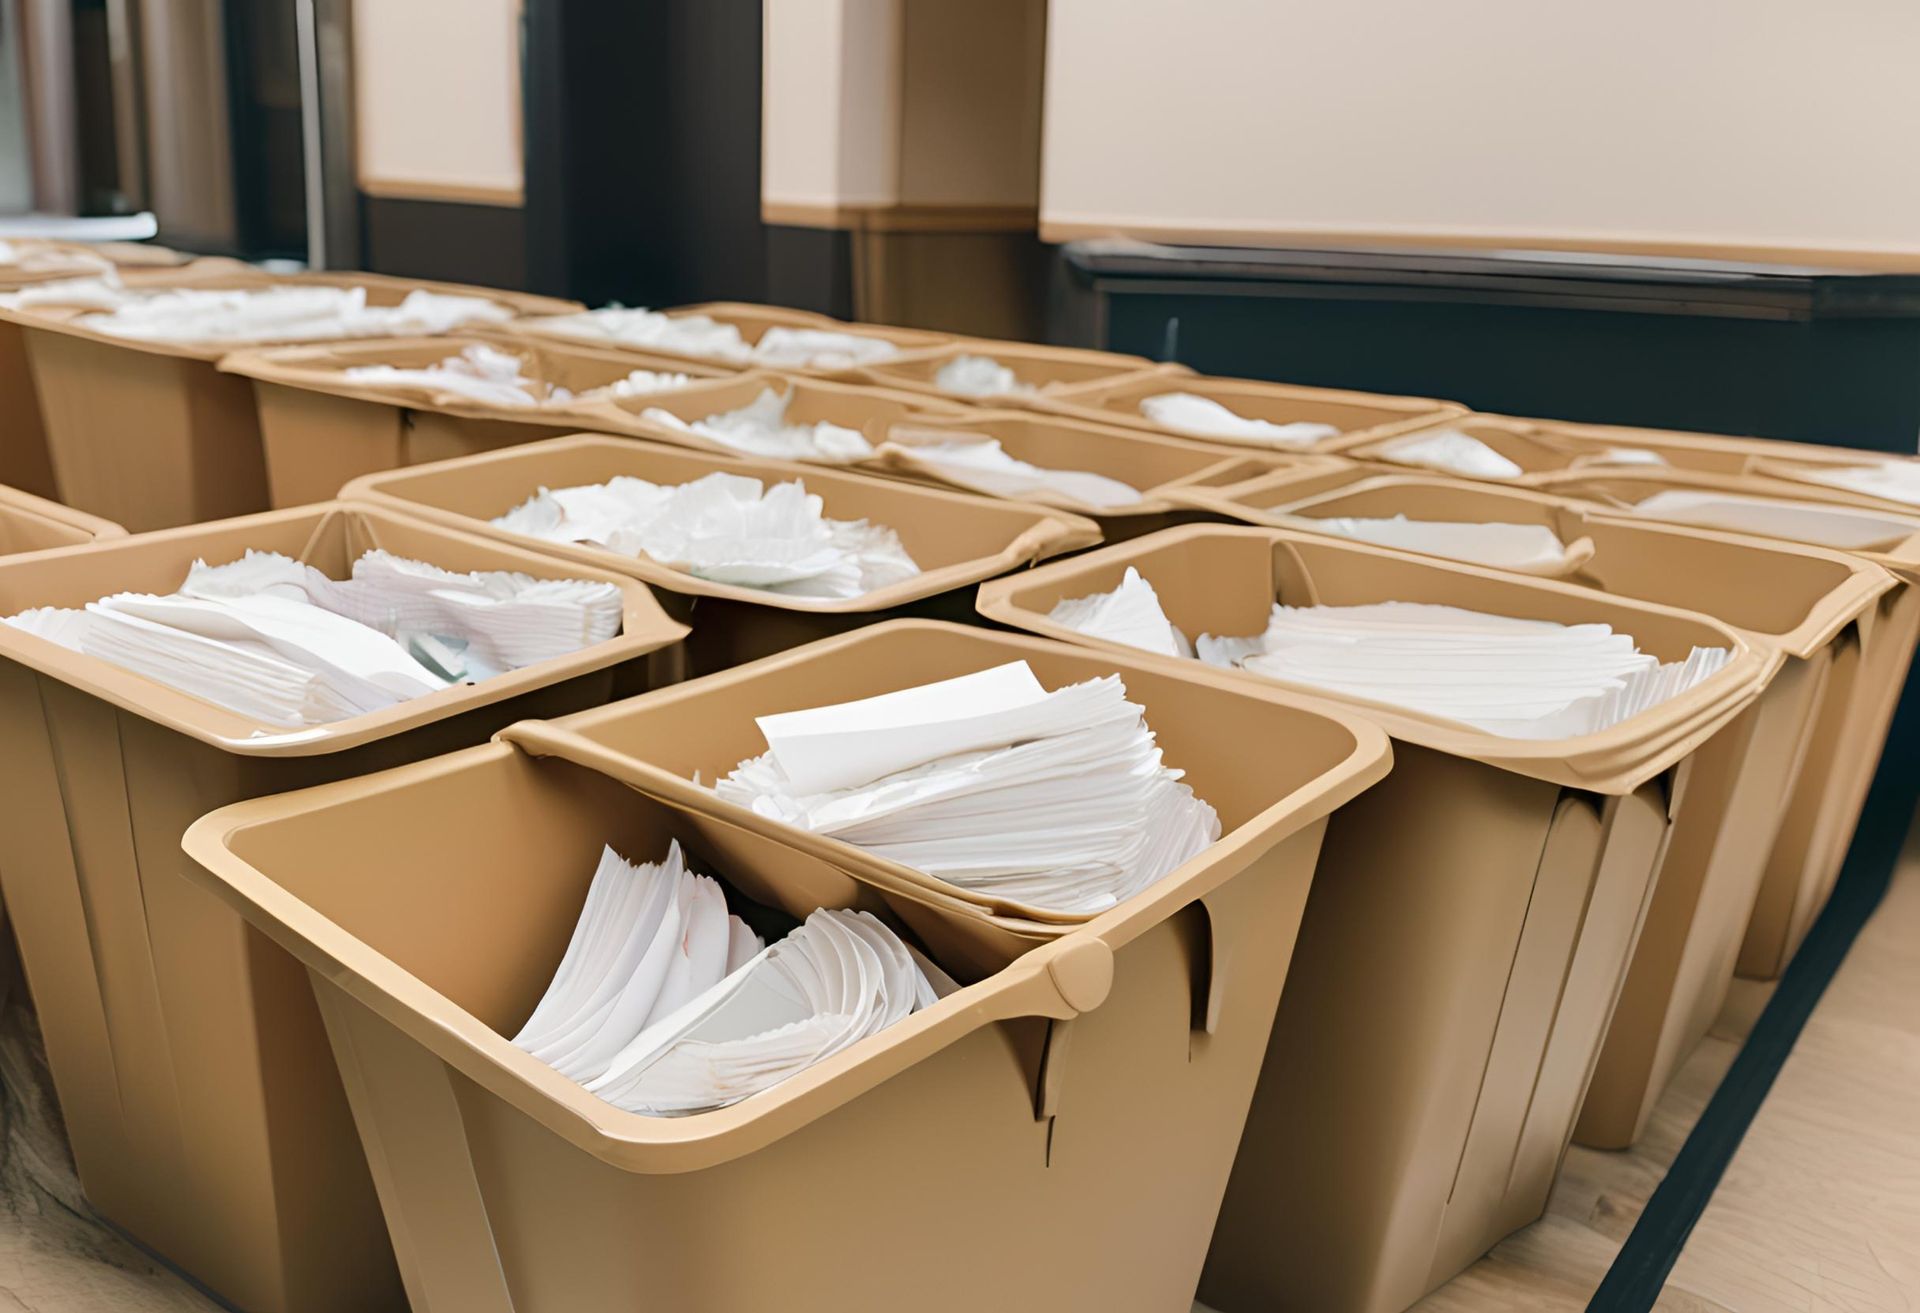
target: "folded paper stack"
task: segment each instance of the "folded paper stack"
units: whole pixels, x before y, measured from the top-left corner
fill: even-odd
[[[513,1042],[626,1111],[677,1116],[723,1107],[760,1092],[936,1001],[934,988],[911,951],[886,925],[867,913],[821,909],[770,948],[729,909],[718,882],[690,871],[676,841],[663,863],[635,865],[606,849],[559,968],[540,1003]]]
[[[883,525],[826,518],[822,498],[808,493],[799,479],[769,487],[756,478],[718,472],[682,485],[661,485],[625,475],[601,484],[546,490],[492,522],[496,527],[550,542],[591,543],[631,556],[644,556],[697,577],[792,596],[852,599],[921,573],[894,530]]]
[[[1047,691],[1024,660],[855,702],[758,718],[770,751],[741,764],[715,787],[721,797],[788,824],[842,840],[956,886],[1063,913],[1088,914],[1109,908],[1158,881],[1220,837],[1220,819],[1163,761],[1155,736],[1117,675]]]
[[[284,555],[254,552],[221,567],[196,561],[179,591],[169,596],[118,593],[78,609],[42,608],[6,618],[18,628],[272,725],[299,726],[329,723],[549,659],[613,638],[621,629],[621,598],[614,584],[576,580],[543,580],[500,571],[459,574],[374,549],[355,562],[350,580],[337,581]]]
[[[1567,738],[1599,732],[1683,693],[1720,670],[1732,654],[1725,648],[1695,648],[1683,662],[1663,663],[1606,624],[1567,625],[1423,603],[1387,602],[1356,606],[1273,606],[1267,630],[1256,636],[1201,635],[1191,645],[1201,661],[1460,722],[1504,737],[1528,739]],[[1188,641],[1167,619],[1152,589],[1131,568],[1120,590],[1059,603],[1050,618],[1086,634],[1166,653],[1167,631],[1177,649]]]

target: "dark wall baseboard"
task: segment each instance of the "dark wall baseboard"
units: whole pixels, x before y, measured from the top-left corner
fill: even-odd
[[[514,207],[362,196],[364,268],[372,272],[517,290],[528,290],[526,219],[522,209]]]

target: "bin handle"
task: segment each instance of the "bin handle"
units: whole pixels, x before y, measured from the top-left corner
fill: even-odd
[[[1065,1021],[1102,1005],[1113,982],[1113,949],[1103,937],[1071,930],[1059,939],[1029,951],[1002,970],[1006,986],[980,1008],[984,1020],[1005,1020],[1029,1015]],[[550,758],[588,769],[635,790],[671,801],[693,802],[697,785],[620,753],[553,722],[526,719],[502,729],[493,738],[535,759]],[[958,911],[959,906],[942,899],[937,891],[911,886],[864,870],[857,878],[866,884],[944,910]]]

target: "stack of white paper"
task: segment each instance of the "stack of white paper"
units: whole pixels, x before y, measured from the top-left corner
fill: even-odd
[[[1140,402],[1140,411],[1157,424],[1180,433],[1220,441],[1283,449],[1303,447],[1339,435],[1341,430],[1332,425],[1302,421],[1282,424],[1244,416],[1213,400],[1188,392],[1174,392],[1147,397]]]
[[[1089,471],[1057,469],[1038,466],[1008,454],[997,439],[967,433],[897,427],[876,453],[888,462],[942,482],[999,497],[1020,498],[1044,494],[1098,511],[1135,505],[1144,499],[1140,491],[1122,481]]]
[[[220,568],[196,562],[179,592],[169,596],[119,593],[81,609],[43,608],[8,618],[14,626],[259,720],[286,727],[321,724],[372,712],[466,681],[477,680],[606,641],[620,632],[620,595],[614,585],[574,580],[541,580],[504,572],[460,575],[374,550],[356,562],[352,580],[336,581],[279,553],[253,553]]]
[[[0,238],[0,268],[27,273],[70,273],[79,274],[92,271],[108,271],[113,267],[110,261],[94,252],[41,242],[12,242]]]
[[[124,286],[117,272],[110,270],[98,277],[81,277],[36,283],[9,293],[0,293],[0,308],[25,309],[50,306],[63,308],[109,310],[134,303],[141,298],[141,294]]]
[[[856,598],[921,572],[892,528],[867,522],[827,519],[823,501],[797,480],[768,487],[755,478],[717,472],[683,485],[658,485],[624,475],[602,484],[541,491],[526,503],[493,521],[496,527],[551,542],[589,542],[626,555],[646,557],[697,577],[791,596]]]
[[[728,911],[723,893],[712,878],[690,872],[676,840],[663,863],[631,864],[609,848],[604,851],[562,962],[540,1003],[513,1042],[578,1082],[597,1080],[649,1025],[664,1020],[753,959],[763,947],[759,937]]]
[[[861,432],[823,421],[811,425],[787,424],[786,415],[793,394],[764,389],[754,401],[737,410],[710,415],[690,423],[658,407],[645,409],[641,417],[670,429],[697,434],[732,450],[770,458],[814,461],[824,463],[850,463],[872,456],[875,450]]]
[[[375,336],[432,336],[474,322],[504,322],[512,314],[503,304],[481,297],[443,294],[416,288],[396,307],[369,306],[365,288],[303,285],[283,285],[254,290],[169,289],[147,293],[110,311],[82,316],[77,322],[102,333],[134,340],[164,342],[231,343],[277,341],[312,341]]]
[[[1684,662],[1663,664],[1606,624],[1564,625],[1433,604],[1390,602],[1358,606],[1274,606],[1264,634],[1240,637],[1200,636],[1195,645],[1200,660],[1453,720],[1505,737],[1535,739],[1575,737],[1605,729],[1685,691],[1722,669],[1732,653],[1725,648],[1695,648]],[[1061,603],[1052,616],[1068,627],[1164,653],[1162,634],[1170,627],[1150,588],[1135,588],[1123,599],[1119,591]],[[1128,611],[1124,626],[1109,619],[1119,606]]]
[[[1481,440],[1454,429],[1446,429],[1404,439],[1385,448],[1380,453],[1383,459],[1397,464],[1434,469],[1482,479],[1510,479],[1519,477],[1525,472],[1520,466]]]
[[[1033,386],[1022,382],[1013,369],[987,357],[961,354],[943,364],[936,373],[935,384],[942,390],[955,395],[976,398],[1031,395],[1038,391]]]
[[[1920,506],[1920,460],[1887,460],[1868,464],[1825,469],[1803,468],[1794,471],[1794,477],[1908,505]]]
[[[508,408],[555,406],[607,397],[620,397],[677,389],[693,381],[687,374],[637,370],[610,384],[578,393],[525,374],[521,357],[477,342],[433,365],[419,368],[403,368],[385,364],[351,367],[342,372],[345,380],[360,386],[393,390],[431,397],[450,396]]]
[[[1633,514],[1663,521],[1733,532],[1748,533],[1845,550],[1867,550],[1887,547],[1920,533],[1920,518],[1910,519],[1892,514],[1836,504],[1773,499],[1713,491],[1678,489],[1660,492],[1624,509]]]
[[[757,343],[749,344],[737,327],[701,314],[671,314],[643,309],[608,307],[569,315],[545,317],[541,321],[541,330],[579,339],[627,347],[663,351],[738,364],[759,364],[775,368],[847,368],[893,358],[899,349],[883,339],[825,329],[774,327],[765,330]]]
[[[1560,538],[1549,526],[1514,523],[1411,520],[1402,514],[1386,518],[1347,517],[1301,518],[1302,526],[1315,532],[1533,574],[1552,575],[1565,573],[1577,564]]]
[[[798,828],[832,836],[963,888],[1068,914],[1090,914],[1106,909],[1153,884],[1220,837],[1219,817],[1163,761],[1154,736],[1117,675],[1047,692],[1024,661],[856,702],[758,718],[771,751],[743,762],[715,787],[721,797]]]
[[[1167,656],[1194,658],[1196,651],[1188,635],[1168,620],[1154,587],[1131,566],[1127,567],[1121,585],[1113,592],[1062,601],[1050,612],[1049,619],[1078,632]]]

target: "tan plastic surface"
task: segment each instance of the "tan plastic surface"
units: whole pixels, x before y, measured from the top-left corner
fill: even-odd
[[[640,367],[715,379],[735,371],[676,359],[483,333],[244,351],[223,358],[219,370],[253,379],[270,497],[275,508],[329,500],[346,483],[363,475],[477,453],[579,431],[588,425],[570,404],[524,408],[495,405],[456,394],[432,396],[354,383],[343,376],[348,369],[381,364],[404,368],[426,368],[476,342],[520,358],[523,375],[576,393],[612,384]]]
[[[376,776],[230,808],[198,822],[185,841],[199,880],[309,967],[416,1310],[671,1309],[676,1313],[828,1308],[852,1313],[1097,1310],[1166,1313],[1190,1301],[1271,1025],[1327,814],[1386,771],[1386,740],[1366,723],[1323,718],[1285,700],[1207,688],[1119,659],[978,629],[910,622],[877,626],[751,667],[569,719],[556,735],[635,745],[670,771],[698,758],[711,770],[752,729],[750,715],[797,698],[860,696],[1025,658],[1049,687],[1119,670],[1199,792],[1221,809],[1224,839],[1137,898],[981,969],[956,961],[927,930],[980,918],[978,909],[923,906],[917,930],[933,957],[975,984],[771,1090],[719,1112],[666,1120],[619,1112],[506,1042],[538,998],[567,941],[601,844],[644,858],[675,838],[738,893],[800,916],[819,906],[864,907],[885,916],[900,900],[882,885],[771,838],[754,847],[678,801],[501,743]],[[654,732],[725,708],[717,741]],[[1289,743],[1284,758],[1260,755],[1248,738]],[[462,909],[462,934],[444,932],[447,908]]]
[[[1862,620],[1857,645],[1836,647],[1827,698],[1847,704],[1843,718],[1824,717],[1808,749],[1802,776],[1813,788],[1798,790],[1783,820],[1736,969],[1742,977],[1775,979],[1789,962],[1832,890],[1879,762],[1920,634],[1920,516],[1911,508],[1835,489],[1756,474],[1728,475],[1666,471],[1585,477],[1561,476],[1543,484],[1548,491],[1622,509],[1668,489],[1717,490],[1755,497],[1859,507],[1907,515],[1915,521],[1915,534],[1853,554],[1886,568],[1905,585],[1883,596],[1875,612]]]
[[[919,440],[937,441],[940,434],[956,433],[997,439],[1009,456],[1048,468],[1094,472],[1125,482],[1143,494],[1141,502],[1121,508],[1096,508],[1057,494],[1036,494],[1024,500],[1054,506],[1095,520],[1107,541],[1119,541],[1205,517],[1205,513],[1181,504],[1179,490],[1190,484],[1205,487],[1244,478],[1250,466],[1244,450],[1170,438],[1151,432],[1020,409],[984,409],[961,415],[910,416],[887,430],[888,441],[909,447]],[[915,468],[911,461],[890,453],[859,468],[921,485],[952,489],[954,485]],[[1299,456],[1258,463],[1263,471],[1281,463],[1296,477],[1347,465],[1329,457]]]
[[[1784,652],[1789,661],[1753,708],[1694,757],[1681,787],[1685,799],[1643,932],[1575,1134],[1579,1142],[1602,1148],[1624,1148],[1638,1139],[1666,1082],[1706,1032],[1721,1009],[1780,826],[1798,791],[1823,792],[1824,777],[1801,778],[1801,766],[1822,725],[1843,725],[1849,706],[1848,689],[1831,685],[1832,667],[1849,663],[1883,597],[1901,585],[1880,567],[1838,552],[1634,519],[1539,491],[1389,474],[1295,500],[1284,483],[1256,487],[1232,507],[1250,522],[1284,524],[1310,531],[1317,518],[1406,516],[1410,520],[1539,524],[1554,531],[1579,562],[1560,578],[1615,594],[1708,614]]]
[[[1300,450],[1316,452],[1423,428],[1467,413],[1466,408],[1452,402],[1196,375],[1177,365],[1163,365],[1150,372],[1062,387],[1033,403],[1051,413],[1134,427],[1192,440],[1193,435],[1163,428],[1145,417],[1139,410],[1140,400],[1167,392],[1185,391],[1216,401],[1244,416],[1280,423],[1309,422],[1330,424],[1342,430],[1339,436]],[[1266,449],[1247,447],[1249,454],[1262,454]]]
[[[972,402],[997,409],[1025,407],[1031,399],[1027,394],[973,398],[951,393],[934,382],[939,370],[960,356],[986,357],[1012,370],[1020,383],[1042,392],[1053,392],[1063,387],[1109,381],[1162,367],[1143,357],[1110,352],[990,339],[961,339],[946,345],[907,353],[899,358],[850,371],[842,377],[891,389],[920,392],[949,401]]]
[[[644,580],[656,590],[675,616],[694,626],[687,646],[690,672],[705,673],[883,618],[912,615],[962,619],[971,617],[970,587],[982,580],[1100,541],[1099,528],[1090,520],[1044,507],[927,488],[823,466],[733,458],[689,448],[603,436],[577,435],[456,460],[363,477],[343,494]],[[545,488],[600,483],[620,474],[677,485],[716,471],[724,471],[774,482],[798,479],[824,499],[824,514],[835,519],[867,519],[895,530],[923,573],[852,600],[794,598],[707,580],[592,545],[547,544],[494,529],[489,522]]]
[[[136,342],[92,331],[78,322],[85,312],[48,308],[0,312],[0,357],[8,330],[21,333],[40,405],[52,471],[65,501],[142,531],[256,512],[268,507],[267,474],[251,379],[219,373],[215,364],[231,347],[183,343]],[[252,288],[305,283],[366,286],[370,304],[396,304],[415,288],[486,296],[527,315],[577,308],[570,303],[519,294],[362,274],[271,275],[227,261],[201,261],[180,269],[124,275],[129,284],[149,287]]]
[[[954,339],[947,333],[841,321],[817,313],[772,306],[732,302],[714,302],[667,308],[663,313],[671,315],[703,315],[725,324],[734,325],[749,346],[757,344],[766,330],[775,326],[824,329],[888,341],[907,354],[942,347]],[[539,316],[515,321],[509,328],[516,334],[542,339],[589,345],[608,350],[628,351],[616,343],[601,343],[553,331],[542,324]],[[634,354],[661,355],[702,363],[717,363],[708,357],[690,356],[649,347],[632,349]],[[797,374],[833,376],[847,372],[845,368],[790,371]]]
[[[988,618],[1109,652],[1127,650],[1065,630],[1046,618],[1057,602],[1114,587],[1129,564],[1155,584],[1171,619],[1189,633],[1258,633],[1274,600],[1341,605],[1387,600],[1438,602],[1551,620],[1610,622],[1668,661],[1701,644],[1732,647],[1730,667],[1687,694],[1600,735],[1528,744],[1322,692],[1311,696],[1378,720],[1396,738],[1394,774],[1333,818],[1262,1079],[1200,1294],[1223,1313],[1282,1308],[1389,1313],[1406,1307],[1542,1212],[1629,967],[1669,837],[1697,828],[1687,809],[1696,766],[1754,703],[1783,658],[1714,620],[1553,581],[1534,580],[1276,529],[1186,526],[983,585],[979,607]],[[1135,653],[1138,658],[1220,686],[1305,689],[1194,662]]]
[[[274,729],[3,625],[0,632],[0,877],[37,1007],[57,1093],[88,1200],[107,1218],[248,1313],[315,1313],[396,1307],[399,1288],[372,1191],[301,969],[216,900],[180,879],[179,838],[197,817],[224,803],[359,774],[477,742],[512,720],[591,706],[608,695],[615,669],[683,635],[633,580],[614,578],[625,594],[624,633],[613,641],[466,688],[455,688],[364,717],[297,732]],[[455,569],[513,569],[544,577],[609,578],[600,573],[379,510],[332,505],[135,537],[0,562],[0,615],[39,605],[76,606],[120,589],[171,591],[195,559],[228,560],[250,547],[294,554],[337,576],[374,545]]]
[[[64,505],[0,484],[0,556],[39,551],[125,536],[125,530],[119,526]]]

